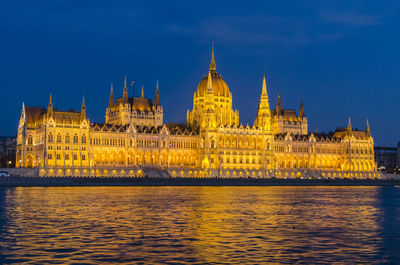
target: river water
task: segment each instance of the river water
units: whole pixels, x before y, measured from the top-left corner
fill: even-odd
[[[371,264],[400,264],[400,188],[392,187],[69,187],[50,188],[0,188],[0,263],[37,264],[214,264],[259,264],[263,263],[288,264],[298,263],[311,264],[330,264],[336,262],[342,264],[366,263]]]

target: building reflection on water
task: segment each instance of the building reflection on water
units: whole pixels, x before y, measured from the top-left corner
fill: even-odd
[[[161,263],[166,261],[181,263],[252,263],[271,262],[290,264],[301,260],[307,263],[323,262],[393,262],[399,259],[394,251],[390,252],[387,248],[394,247],[393,243],[385,241],[386,234],[395,227],[399,228],[399,200],[391,200],[390,216],[385,215],[385,189],[393,196],[393,188],[364,187],[135,187],[82,187],[76,188],[9,188],[0,190],[1,236],[3,240],[1,248],[2,263],[21,262],[44,263],[48,262],[97,264],[104,263]],[[389,225],[382,219],[391,217]]]

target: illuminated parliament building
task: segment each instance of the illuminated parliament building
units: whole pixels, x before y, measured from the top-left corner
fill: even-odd
[[[265,75],[262,81],[260,97],[258,103],[257,115],[252,126],[240,124],[238,109],[233,109],[233,98],[228,86],[221,75],[217,73],[213,49],[208,73],[203,77],[194,93],[192,110],[187,110],[186,123],[163,123],[163,110],[157,81],[154,100],[144,96],[143,89],[140,97],[129,97],[125,78],[122,97],[115,98],[112,84],[104,123],[96,123],[88,119],[84,99],[80,111],[64,111],[54,108],[51,94],[47,109],[23,105],[18,128],[17,142],[16,167],[29,168],[41,176],[130,176],[134,177],[143,176],[183,177],[282,178],[357,178],[378,177],[374,160],[374,143],[368,123],[364,131],[354,130],[349,120],[347,128],[338,129],[333,133],[328,134],[308,132],[308,120],[301,99],[299,112],[284,107],[278,94],[275,110],[271,108],[266,84]]]

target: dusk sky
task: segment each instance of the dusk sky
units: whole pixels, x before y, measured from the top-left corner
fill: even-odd
[[[222,74],[232,93],[234,108],[239,110],[241,123],[253,124],[261,91],[263,72],[267,77],[267,86],[271,108],[275,108],[277,92],[281,95],[284,108],[298,109],[302,95],[310,131],[332,131],[339,127],[346,127],[350,115],[353,128],[365,129],[367,117],[376,145],[394,146],[400,139],[400,31],[400,7],[397,1],[356,0],[348,1],[237,1],[141,1],[0,1],[0,83],[2,92],[0,123],[0,135],[15,135],[22,104],[47,107],[50,91],[54,106],[59,109],[79,109],[84,95],[90,120],[94,122],[103,122],[110,92],[110,83],[114,82],[114,92],[118,97],[122,95],[123,78],[126,74],[129,83],[135,79],[135,90],[129,87],[129,95],[139,95],[143,83],[145,95],[153,98],[157,78],[166,122],[185,122],[187,108],[192,108],[193,95],[200,80],[208,71],[212,41],[214,41],[217,72]]]

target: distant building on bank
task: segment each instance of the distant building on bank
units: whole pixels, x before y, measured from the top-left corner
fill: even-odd
[[[16,137],[14,137],[0,136],[0,168],[6,168],[15,167],[16,157]]]
[[[158,81],[155,90],[154,101],[144,96],[143,88],[140,97],[129,97],[125,79],[122,97],[115,99],[112,86],[104,123],[96,123],[89,120],[86,114],[86,106],[83,99],[80,111],[64,111],[55,109],[50,95],[47,109],[23,105],[19,122],[17,142],[17,167],[29,167],[38,168],[39,175],[54,176],[88,175],[103,176],[140,176],[142,167],[155,167],[168,172],[171,176],[200,177],[245,177],[260,178],[273,176],[278,178],[307,176],[318,177],[360,178],[377,177],[373,148],[374,142],[367,121],[365,130],[353,129],[349,119],[347,127],[339,129],[330,134],[308,132],[308,123],[302,98],[298,111],[284,108],[282,99],[278,95],[275,109],[271,108],[265,76],[261,83],[260,96],[253,106],[258,111],[253,124],[241,124],[239,120],[239,111],[233,108],[233,97],[225,80],[217,73],[213,50],[208,71],[201,80],[194,93],[192,110],[186,111],[186,123],[182,124],[163,123],[163,108],[160,101]]]
[[[398,165],[398,157],[399,151],[398,147],[388,147],[376,146],[374,149],[375,154],[375,158],[377,165],[378,169],[388,173],[393,173]]]

